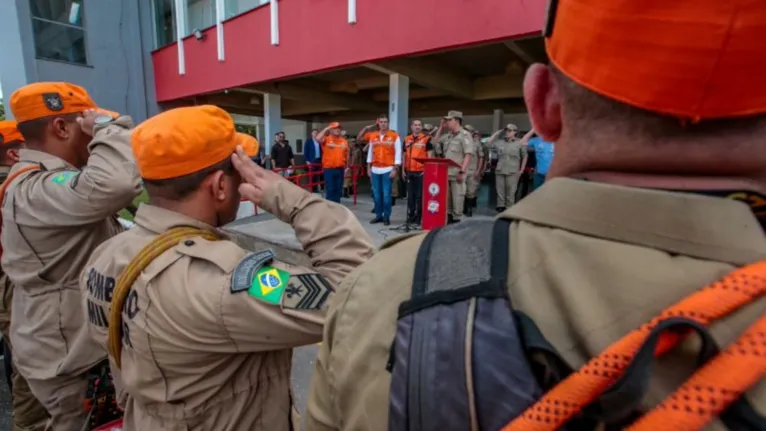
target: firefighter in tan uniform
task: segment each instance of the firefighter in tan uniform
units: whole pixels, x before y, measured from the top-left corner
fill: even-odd
[[[525,98],[535,131],[558,147],[546,184],[498,217],[510,221],[507,290],[513,308],[531,319],[564,360],[575,369],[633,330],[640,328],[665,309],[720,279],[736,268],[766,259],[765,215],[766,189],[765,170],[766,92],[762,77],[766,58],[761,39],[766,28],[766,2],[735,2],[724,8],[712,0],[651,1],[643,3],[640,16],[630,2],[561,0],[552,3],[545,38],[551,65],[535,64],[527,71],[524,86]],[[425,233],[393,240],[342,283],[331,303],[308,404],[307,430],[389,430],[390,363],[400,304],[412,296],[413,270]],[[644,412],[673,393],[698,365],[701,344],[691,336],[655,363],[653,379],[647,381],[646,397],[637,400]],[[766,313],[762,275],[753,279],[762,293],[745,300],[745,306],[710,325],[711,336],[724,349]],[[714,404],[688,404],[719,387],[699,387],[703,391],[671,399],[675,406],[657,412],[696,422],[698,412],[711,430],[723,430],[721,418],[702,416],[737,398],[716,396]],[[744,397],[752,408],[748,420],[761,430],[766,416],[766,383],[762,374]],[[572,412],[562,401],[524,413],[526,421],[549,417],[544,409]],[[441,229],[455,232],[455,241],[474,235],[468,224]],[[746,371],[735,368],[724,371],[718,381],[734,383],[725,377]],[[556,429],[538,421],[534,427],[508,429]],[[474,357],[474,370],[487,358]],[[674,425],[665,429],[701,429]],[[474,405],[473,412],[494,407]]]
[[[480,140],[481,134],[472,126],[468,125],[464,128],[471,133],[474,147],[476,151],[475,155],[471,157],[470,163],[466,172],[466,191],[464,209],[464,216],[473,217],[473,210],[477,205],[477,193],[480,185],[481,177],[479,174],[481,166],[483,162],[483,147]]]
[[[526,145],[522,141],[517,138],[518,129],[516,125],[508,124],[505,128],[494,133],[489,140],[489,144],[496,152],[498,159],[495,171],[495,176],[497,199],[496,208],[498,212],[501,212],[515,203],[515,198],[520,176],[523,172],[526,166],[528,157]]]
[[[44,429],[48,419],[48,415],[45,409],[32,394],[25,378],[18,373],[15,366],[12,366],[11,382],[12,388],[12,405],[13,431],[35,431]],[[23,137],[18,130],[16,121],[0,121],[0,169],[2,173],[2,183],[6,180],[10,167],[19,161],[19,151],[22,147],[24,142]],[[0,269],[0,287],[1,291],[0,306],[0,329],[6,349],[5,354],[11,355],[12,347],[10,341],[11,306],[13,293],[13,286],[7,276]],[[0,191],[0,196],[4,195]]]
[[[477,155],[470,132],[462,127],[463,117],[462,111],[450,111],[443,119],[435,138],[436,143],[440,143],[441,151],[444,157],[457,163],[459,167],[451,166],[448,170],[448,183],[449,190],[447,198],[448,208],[448,223],[455,223],[460,221],[462,217],[466,192],[466,184],[467,172],[471,163],[471,159]]]
[[[129,143],[132,120],[128,117],[113,118],[116,114],[99,110],[83,88],[69,83],[36,83],[21,88],[10,96],[10,108],[26,141],[26,148],[20,150],[20,162],[14,165],[11,174],[24,171],[10,182],[2,207],[2,267],[14,285],[10,339],[13,346],[14,361],[21,375],[26,378],[33,393],[51,415],[50,429],[63,431],[80,430],[87,416],[84,406],[89,372],[104,367],[105,354],[88,336],[78,283],[80,273],[91,252],[104,241],[123,231],[115,215],[140,193],[140,185]]]
[[[132,138],[137,164],[152,204],[141,204],[135,219],[136,227],[104,243],[91,257],[83,272],[80,286],[85,292],[92,336],[110,350],[110,359],[127,392],[124,430],[298,430],[297,416],[293,414],[290,381],[292,347],[320,342],[326,303],[336,284],[349,272],[372,255],[371,240],[348,209],[315,196],[271,172],[257,167],[248,156],[258,152],[250,137],[235,132],[233,120],[226,112],[212,105],[173,109],[152,118],[137,127]],[[304,268],[277,261],[272,251],[247,252],[225,236],[219,227],[235,219],[240,199],[240,193],[293,227],[314,267]],[[238,145],[243,147],[238,156],[232,157]],[[243,176],[249,183],[240,185]]]

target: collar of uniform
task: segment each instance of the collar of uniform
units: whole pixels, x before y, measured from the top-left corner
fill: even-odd
[[[19,155],[21,162],[30,162],[40,164],[44,169],[49,171],[67,169],[75,169],[73,166],[62,159],[47,153],[35,150],[27,149],[19,149]]]
[[[195,219],[191,218],[179,213],[165,209],[149,204],[144,203],[139,206],[133,221],[138,225],[157,234],[161,234],[172,228],[185,226],[197,228],[214,232],[227,238],[221,230]]]
[[[504,213],[501,217],[515,219],[605,239],[649,247],[703,259],[730,263],[739,266],[762,259],[766,256],[766,237],[755,216],[747,205],[734,200],[692,194],[635,188],[556,177]]]

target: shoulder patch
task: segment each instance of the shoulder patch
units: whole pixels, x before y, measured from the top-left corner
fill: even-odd
[[[249,295],[264,302],[276,305],[280,304],[284,293],[291,275],[285,270],[272,266],[263,266],[257,272],[248,291]]]
[[[78,176],[78,172],[70,171],[63,171],[56,174],[51,177],[51,181],[56,184],[66,184],[70,180]]]
[[[275,256],[272,250],[268,249],[260,252],[250,254],[243,258],[233,271],[230,286],[231,293],[236,293],[249,290],[253,286],[257,285],[256,275],[264,264],[271,262]]]
[[[321,310],[329,297],[334,290],[331,284],[321,274],[315,273],[308,273],[306,274],[301,274],[290,277],[282,299],[282,306],[285,308],[299,310]]]

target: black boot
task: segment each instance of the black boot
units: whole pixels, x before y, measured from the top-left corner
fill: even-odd
[[[343,197],[345,198],[349,198],[350,196],[349,188],[344,188]]]
[[[380,217],[375,217],[374,219],[370,221],[370,224],[375,224],[380,223],[384,220]]]

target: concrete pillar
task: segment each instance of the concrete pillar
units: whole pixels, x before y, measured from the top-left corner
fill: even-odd
[[[500,130],[503,126],[503,120],[504,114],[503,110],[499,109],[495,109],[493,112],[493,120],[492,125],[493,129],[492,133],[493,133],[498,130]]]
[[[390,129],[394,130],[402,136],[406,136],[408,132],[409,104],[409,77],[399,74],[390,74],[389,95],[389,115]]]
[[[268,93],[264,95],[264,111],[265,135],[262,144],[265,148],[266,154],[270,155],[274,139],[274,135],[278,132],[282,130],[281,107],[281,96],[277,94],[272,94]]]
[[[28,15],[28,5],[24,11],[17,10],[17,1],[8,0],[0,2],[3,6],[3,12],[0,16],[0,39],[3,43],[3,61],[0,61],[0,80],[2,84],[2,91],[5,101],[5,116],[11,120],[13,116],[9,108],[8,101],[14,91],[30,82],[25,53],[25,47],[22,40],[22,30],[20,23],[23,16],[25,23],[32,22]],[[31,33],[27,43],[33,45]],[[34,59],[33,52],[31,58]]]

